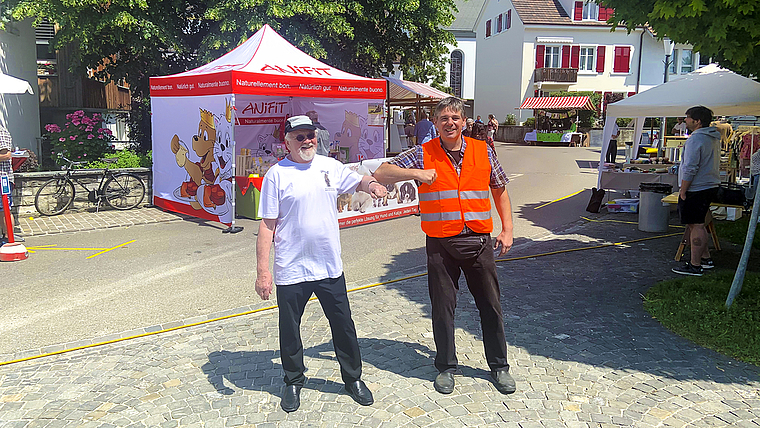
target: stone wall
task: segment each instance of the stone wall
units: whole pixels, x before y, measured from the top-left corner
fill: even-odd
[[[518,126],[512,125],[500,125],[497,130],[494,138],[496,141],[509,142],[524,142],[524,138],[525,134],[533,130],[533,127]]]
[[[34,205],[35,196],[39,188],[50,179],[62,173],[58,171],[50,171],[46,172],[30,172],[14,174],[15,187],[12,194],[14,204],[12,211],[15,216],[22,215],[39,215]],[[96,209],[94,204],[88,201],[88,192],[75,182],[75,198],[74,202],[67,212],[76,212]],[[132,172],[139,176],[146,185],[146,196],[142,203],[147,205],[152,199],[152,191],[151,170],[147,168],[125,168],[111,170],[116,173],[125,172]],[[90,189],[94,190],[99,186],[102,170],[77,170],[73,175]]]

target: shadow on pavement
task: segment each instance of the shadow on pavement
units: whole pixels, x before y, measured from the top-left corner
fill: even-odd
[[[528,355],[596,366],[603,366],[625,371],[641,371],[680,380],[709,380],[727,383],[746,383],[751,379],[758,380],[757,367],[742,363],[696,345],[670,332],[642,308],[643,296],[650,287],[660,281],[677,277],[670,269],[678,264],[673,258],[683,231],[674,216],[668,233],[650,233],[638,231],[636,214],[618,214],[610,215],[588,214],[590,221],[580,220],[545,240],[518,239],[505,261],[497,262],[508,345],[511,349],[510,364],[516,365],[514,347],[522,348]],[[465,283],[461,280],[455,325],[481,340],[480,317]],[[418,304],[429,319],[430,305],[427,290],[427,275],[387,285],[406,298]],[[669,234],[673,236],[581,251],[571,251],[548,255],[542,254],[594,246],[607,242],[618,243]],[[393,273],[395,263],[425,250],[421,248],[397,256],[385,267]],[[524,206],[516,215],[532,220],[537,204]],[[563,200],[543,209],[563,210]],[[524,361],[529,367],[534,362]],[[574,197],[584,197],[585,192]]]

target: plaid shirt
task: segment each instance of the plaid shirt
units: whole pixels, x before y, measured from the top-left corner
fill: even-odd
[[[401,153],[388,162],[402,168],[411,168],[424,169],[423,145],[418,145]],[[491,147],[487,146],[488,157],[491,165],[491,172],[489,186],[492,188],[501,188],[505,187],[509,180],[501,165]],[[466,140],[463,139],[460,151],[461,154],[459,162],[456,162],[449,152],[444,148],[458,175],[461,175],[462,161],[466,147]]]
[[[0,149],[6,149],[12,153],[13,151],[11,134],[7,130],[6,128],[0,125]],[[10,159],[5,161],[0,161],[0,172],[5,172],[9,177],[10,182],[13,183],[13,176],[12,163]]]

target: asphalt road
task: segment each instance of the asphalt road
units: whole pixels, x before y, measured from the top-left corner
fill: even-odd
[[[261,302],[253,287],[255,276],[255,242],[258,222],[242,219],[243,232],[232,235],[220,233],[222,226],[201,221],[174,222],[28,238],[27,246],[52,248],[38,250],[25,261],[0,266],[0,355],[89,339],[243,307]],[[513,205],[516,245],[527,245],[550,230],[561,229],[584,214],[590,188],[596,185],[596,169],[589,168],[588,161],[599,160],[599,148],[535,147],[497,143],[499,157],[511,179],[508,189]],[[341,230],[344,264],[349,287],[403,277],[411,273],[424,271],[424,235],[420,230],[418,217],[412,216]],[[99,254],[102,250],[125,244],[118,248]]]

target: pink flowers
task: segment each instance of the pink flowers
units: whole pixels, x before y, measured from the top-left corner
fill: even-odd
[[[95,137],[93,136],[95,135],[89,134],[87,135],[87,139],[91,139]]]
[[[53,133],[56,133],[61,132],[61,128],[58,125],[54,124],[49,124],[45,126],[46,131]]]

